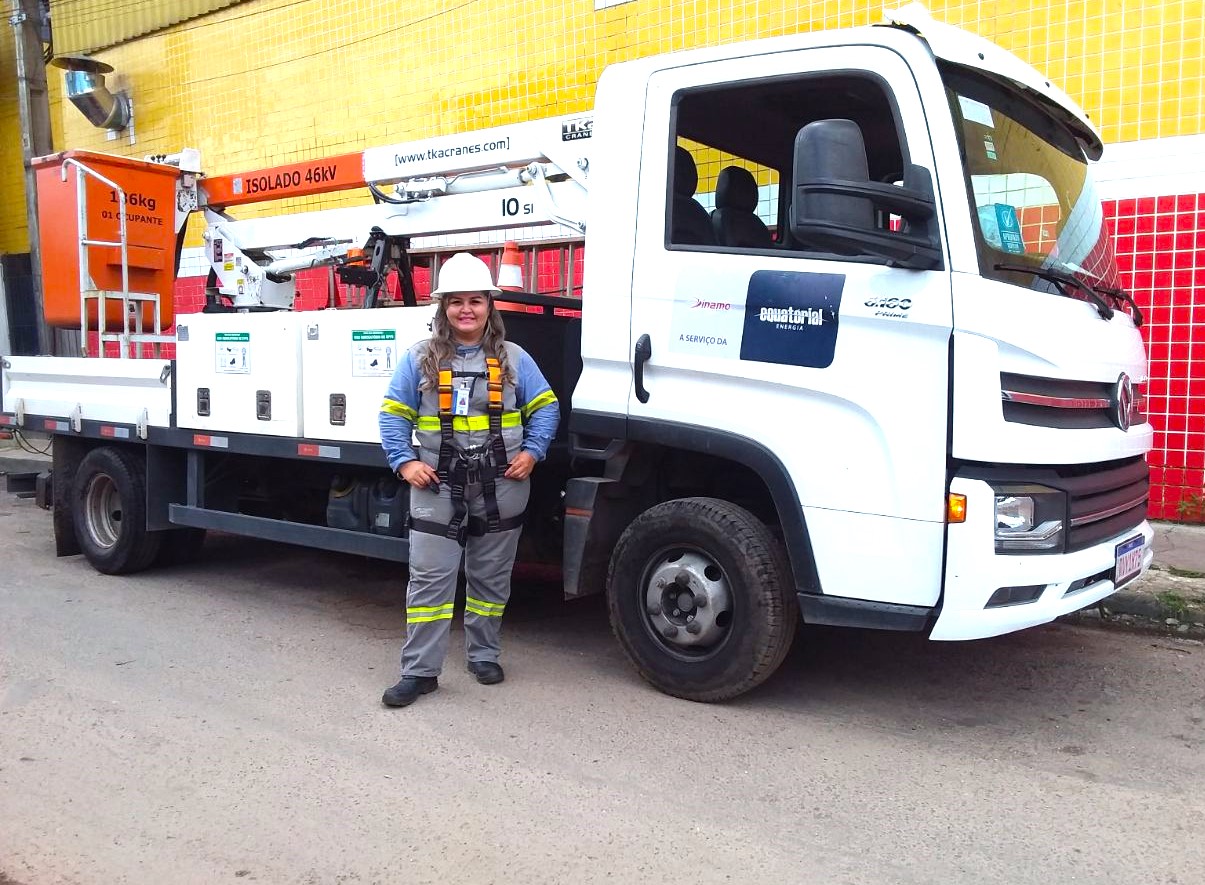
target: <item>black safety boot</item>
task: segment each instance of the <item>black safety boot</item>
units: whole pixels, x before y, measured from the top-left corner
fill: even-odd
[[[419,695],[431,693],[438,688],[438,677],[403,676],[398,683],[385,691],[382,697],[382,703],[387,706],[394,707],[402,707],[413,703]]]
[[[502,668],[498,663],[487,661],[477,662],[469,661],[467,666],[468,672],[474,675],[480,684],[487,685],[499,683],[504,680],[504,673]]]

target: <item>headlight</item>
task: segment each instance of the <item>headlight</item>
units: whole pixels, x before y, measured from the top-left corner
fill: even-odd
[[[1058,552],[1063,548],[1066,504],[1063,493],[1043,486],[1027,485],[995,488],[995,547],[997,553],[1040,552]]]
[[[1031,531],[1034,525],[1034,513],[1035,507],[1033,498],[1028,496],[996,495],[995,502],[996,528],[998,536],[1001,530],[1008,533]]]

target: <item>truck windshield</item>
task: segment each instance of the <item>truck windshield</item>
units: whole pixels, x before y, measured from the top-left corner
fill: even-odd
[[[1016,91],[958,66],[944,65],[943,76],[960,139],[975,226],[981,275],[1027,286],[1039,290],[1093,301],[1093,289],[1097,296],[1121,296],[1115,256],[1104,221],[1103,208],[1087,161],[1075,138],[1045,110]],[[1057,278],[1070,276],[1075,285],[1063,285]]]

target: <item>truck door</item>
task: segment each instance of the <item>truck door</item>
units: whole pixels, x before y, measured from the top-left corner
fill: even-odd
[[[919,90],[910,66],[892,49],[867,45],[798,50],[662,70],[651,75],[645,116],[632,296],[633,389],[629,403],[629,429],[674,427],[704,452],[717,434],[741,436],[768,451],[784,469],[764,481],[794,483],[816,564],[822,593],[928,607],[938,601],[944,531],[951,309],[950,280],[940,253],[929,269],[907,269],[878,256],[795,239],[790,226],[796,134],[814,120],[851,120],[865,143],[868,181],[898,183],[909,163],[934,172],[934,157]],[[893,231],[900,220],[878,212],[874,224]],[[916,563],[908,574],[898,573],[903,560]]]

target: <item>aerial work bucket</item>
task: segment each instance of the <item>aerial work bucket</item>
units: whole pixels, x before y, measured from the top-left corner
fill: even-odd
[[[172,295],[177,262],[176,183],[182,172],[177,167],[86,151],[67,151],[32,160],[36,169],[45,321],[50,327],[97,330],[98,291],[104,293],[107,329],[123,328],[123,302],[141,314],[141,329],[154,327],[156,303],[162,329],[172,325]],[[123,197],[125,226],[125,268],[124,274],[120,217]]]

